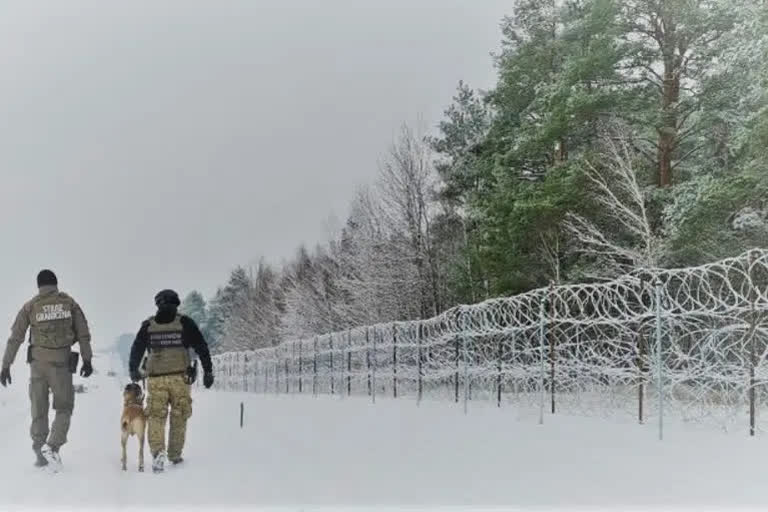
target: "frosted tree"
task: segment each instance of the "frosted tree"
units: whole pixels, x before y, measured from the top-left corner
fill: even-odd
[[[602,138],[602,150],[599,157],[584,159],[584,174],[593,188],[592,197],[599,208],[599,220],[592,220],[581,214],[571,213],[567,215],[566,228],[573,237],[578,251],[593,258],[598,266],[597,274],[601,277],[611,277],[639,268],[654,268],[659,266],[662,253],[661,239],[655,234],[648,210],[646,189],[638,178],[637,167],[638,156],[625,129],[616,123],[605,129]]]
[[[391,243],[380,202],[368,188],[359,192],[352,204],[349,218],[343,231],[338,258],[344,271],[341,276],[340,285],[348,297],[348,301],[344,306],[344,315],[352,325],[361,325],[394,320],[402,318],[403,312],[404,298],[401,294],[403,281],[410,278],[408,272],[414,270],[410,267],[402,268],[395,263],[401,259],[399,244]]]
[[[392,244],[395,250],[390,252],[391,261],[387,263],[396,266],[407,276],[409,269],[413,269],[416,279],[410,283],[403,282],[402,294],[415,294],[418,299],[418,306],[414,316],[428,317],[441,311],[440,282],[437,258],[433,247],[432,224],[432,202],[438,180],[433,165],[434,157],[427,143],[408,126],[403,125],[399,136],[381,162],[377,190],[381,202],[385,225],[388,232],[388,244]],[[413,317],[414,313],[408,312],[406,316]]]
[[[296,263],[287,269],[284,280],[287,288],[285,292],[285,313],[282,321],[281,332],[284,338],[301,338],[343,329],[351,325],[345,313],[347,298],[339,284],[343,270],[334,253],[334,244],[330,243],[328,248],[318,247],[311,257],[304,248],[300,249]]]
[[[229,349],[236,350],[249,350],[273,346],[281,340],[280,333],[281,295],[278,289],[278,277],[273,268],[262,260],[257,266],[255,276],[249,278],[247,287],[232,307],[222,330],[224,342]]]

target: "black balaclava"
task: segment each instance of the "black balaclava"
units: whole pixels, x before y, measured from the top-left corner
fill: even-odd
[[[159,311],[175,311],[180,304],[180,300],[178,294],[174,291],[169,289],[165,289],[157,293],[155,297],[155,303]]]

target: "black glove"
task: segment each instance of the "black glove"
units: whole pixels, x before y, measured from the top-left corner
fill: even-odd
[[[138,370],[137,369],[133,369],[129,371],[131,381],[135,383],[141,380],[142,380],[142,378]]]
[[[93,369],[92,365],[90,361],[84,360],[81,367],[80,374],[82,377],[87,378],[93,373]]]
[[[189,366],[186,371],[186,383],[190,385],[194,383],[196,379],[197,373],[197,368],[194,366]]]
[[[204,373],[203,383],[206,389],[208,389],[213,385],[214,381],[214,375],[211,373]]]
[[[2,369],[2,371],[0,371],[0,383],[4,387],[11,383],[12,381],[9,367],[7,367]]]

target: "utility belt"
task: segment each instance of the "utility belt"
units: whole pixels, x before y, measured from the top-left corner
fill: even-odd
[[[27,348],[27,363],[30,364],[34,361],[33,352],[36,350],[42,350],[55,352],[58,356],[47,362],[59,362],[58,352],[66,350],[69,352],[68,358],[65,359],[63,353],[61,358],[68,366],[71,373],[76,373],[79,361],[79,353],[71,350],[71,347],[48,347],[37,345],[29,344]]]
[[[184,377],[185,383],[190,385],[195,382],[197,375],[197,360],[193,348],[187,348],[187,364],[185,370],[176,370],[168,372],[155,373],[149,374],[146,369],[150,353],[149,349],[143,358],[139,368],[139,373],[144,378],[161,377],[165,376],[180,375]],[[164,349],[157,349],[156,347],[155,351]]]
[[[186,370],[184,371],[179,371],[167,372],[159,373],[147,374],[146,376],[147,378],[160,377],[179,375],[184,375],[186,374]]]

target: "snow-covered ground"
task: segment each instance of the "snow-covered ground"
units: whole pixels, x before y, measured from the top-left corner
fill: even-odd
[[[768,506],[768,439],[667,427],[665,440],[659,443],[654,425],[621,424],[600,419],[547,416],[541,427],[534,411],[499,410],[487,404],[473,404],[468,417],[454,404],[431,402],[417,407],[413,401],[380,400],[375,406],[363,398],[251,395],[194,390],[194,414],[189,423],[185,465],[161,475],[136,472],[136,443],[129,444],[129,472],[123,473],[119,466],[119,426],[121,379],[106,376],[110,360],[103,355],[94,363],[101,372],[88,381],[89,391],[78,396],[69,442],[62,450],[65,472],[54,476],[33,468],[28,431],[27,370],[21,363],[14,366],[14,385],[0,391],[0,431],[3,445],[0,478],[0,509],[139,509],[218,510],[276,506],[291,510],[388,507],[432,508],[458,506],[462,509],[497,508],[629,508],[700,509]],[[239,402],[245,403],[245,428],[239,428]]]

